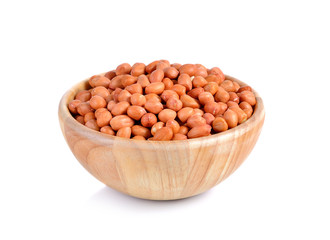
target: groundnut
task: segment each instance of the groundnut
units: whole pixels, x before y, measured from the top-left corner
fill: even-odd
[[[210,135],[211,130],[211,126],[206,124],[205,125],[197,126],[191,129],[188,133],[188,138],[194,138],[206,136]]]
[[[186,140],[187,138],[187,136],[179,133],[176,134],[175,133],[172,139],[173,140]]]
[[[145,64],[143,63],[136,63],[132,66],[130,74],[133,76],[136,76],[137,77],[145,73]]]
[[[235,81],[233,81],[233,84],[235,88],[235,91],[233,92],[237,92],[240,88],[240,85]]]
[[[167,67],[163,69],[164,72],[164,76],[170,79],[176,79],[178,76],[179,72],[176,68],[172,67]]]
[[[68,105],[68,107],[71,113],[73,114],[77,114],[77,106],[82,102],[79,100],[72,100]]]
[[[210,69],[208,73],[211,74],[217,75],[219,77],[220,81],[219,85],[220,84],[225,80],[225,76],[221,70],[221,69],[217,67],[214,67]]]
[[[116,131],[120,129],[120,128],[127,127],[132,127],[134,125],[134,121],[129,117],[126,115],[120,115],[113,117],[110,121],[110,125],[112,129]]]
[[[147,65],[145,70],[147,73],[151,73],[152,72],[156,69],[157,65],[160,61],[155,61]]]
[[[229,100],[234,102],[239,103],[239,99],[240,100],[236,93],[232,92],[229,92],[229,96],[230,96]]]
[[[95,87],[99,86],[108,87],[110,83],[110,79],[109,79],[106,77],[98,75],[96,75],[92,76],[89,80],[89,82],[90,86]]]
[[[209,75],[205,78],[207,82],[214,82],[218,85],[219,85],[221,81],[219,77],[219,76],[211,74],[212,75]]]
[[[126,87],[133,84],[137,82],[137,77],[136,77],[126,74],[127,75],[122,75],[121,80],[121,84],[124,86],[122,87]]]
[[[161,97],[154,93],[150,93],[150,94],[145,95],[146,101],[153,100],[151,99],[156,100],[160,102],[161,102]]]
[[[130,73],[132,68],[130,64],[126,63],[125,63],[118,65],[116,69],[116,75],[130,74],[128,73]]]
[[[215,116],[216,115],[220,112],[220,105],[216,102],[209,102],[207,103],[206,103],[204,107],[204,111],[207,113],[210,113]]]
[[[179,96],[175,91],[171,90],[164,90],[160,97],[162,97],[160,98],[166,102],[169,101],[167,100],[171,98],[175,98],[179,99]]]
[[[130,85],[126,87],[125,86],[125,90],[126,90],[131,94],[138,93],[142,94],[143,93],[143,89],[142,87],[139,83],[135,83],[135,84]]]
[[[191,97],[188,95],[182,95],[180,98],[181,102],[183,103],[183,107],[199,108],[200,106],[199,102],[195,99]]]
[[[194,76],[196,71],[196,66],[193,64],[186,64],[182,65],[179,69],[180,75],[183,74],[188,74],[190,76]]]
[[[190,129],[191,128],[198,126],[205,125],[206,123],[206,121],[202,116],[198,115],[193,115],[189,117],[187,121],[187,125]]]
[[[173,86],[174,85],[172,80],[169,79],[169,78],[165,78],[161,81],[163,82],[165,86],[165,90],[170,90]]]
[[[156,131],[156,132],[152,140],[157,141],[166,141],[171,140],[173,136],[173,132],[171,128],[167,127],[164,127],[160,129]]]
[[[76,94],[75,99],[76,100],[80,100],[81,102],[85,102],[89,101],[91,97],[91,93],[90,92],[86,90],[81,90],[83,91],[80,91]]]
[[[157,121],[157,116],[156,118],[155,114],[151,113],[146,113],[146,114],[142,116],[141,121],[142,126],[147,127],[152,127]]]
[[[235,92],[236,89],[235,86],[231,80],[226,80],[222,82],[220,86],[225,90],[228,92]]]
[[[121,91],[124,91],[120,88],[116,88],[112,93],[114,101],[118,102],[118,97]]]
[[[178,133],[185,135],[187,135],[187,134],[189,130],[190,129],[186,126],[182,125],[183,126],[180,126]]]
[[[202,92],[202,93],[198,95],[199,102],[203,105],[204,105],[210,102],[214,102],[214,98],[212,94],[209,92]]]
[[[147,139],[142,136],[135,136],[133,137],[132,138],[132,139],[139,140],[145,140]]]
[[[196,76],[192,81],[192,83],[195,88],[199,87],[203,87],[208,83],[205,79],[204,77],[200,76]]]
[[[174,63],[169,66],[176,68],[178,71],[182,65],[178,63]]]
[[[160,69],[157,69],[151,73],[149,79],[151,83],[162,82],[162,81],[164,77],[164,71]]]
[[[127,115],[133,119],[136,120],[140,120],[143,115],[147,113],[145,109],[143,107],[139,106],[129,106],[127,109]]]
[[[203,110],[198,108],[194,108],[193,111],[193,115],[196,115],[203,116],[204,112]]]
[[[149,129],[145,127],[139,125],[135,125],[131,128],[132,132],[132,135],[137,136],[143,136],[145,138],[149,138],[151,135],[151,133]]]
[[[147,100],[145,104],[145,109],[150,112],[156,114],[157,114],[161,111],[163,110],[163,104],[160,102],[154,99],[149,99],[151,100]]]
[[[173,110],[177,112],[178,111],[181,109],[182,109],[183,105],[182,101],[175,97],[172,97],[168,99],[166,103],[166,105],[168,108]]]
[[[97,95],[103,97],[105,99],[107,99],[110,94],[110,93],[107,88],[106,88],[102,86],[100,86],[93,88],[91,91],[91,95],[93,96]]]
[[[197,87],[199,88],[195,88],[189,91],[187,94],[188,95],[196,99],[198,99],[198,96],[205,91],[204,90],[202,87]]]
[[[175,91],[179,96],[181,96],[185,94],[186,92],[186,87],[185,87],[182,85],[178,84],[174,84],[171,90]]]
[[[130,138],[131,136],[131,128],[129,127],[124,127],[122,128],[121,128],[117,131],[116,136],[124,138]]]
[[[107,105],[107,103],[103,97],[96,95],[97,96],[93,96],[90,100],[89,103],[90,101],[90,106],[95,109],[102,108],[106,107]]]
[[[80,115],[76,116],[75,118],[79,123],[84,124],[85,124],[84,119],[84,117]]]
[[[243,86],[245,87],[240,87],[237,92],[240,93],[244,91],[252,91],[252,88],[249,86]]]
[[[211,125],[213,121],[215,118],[215,116],[210,113],[205,113],[204,112],[203,117],[206,121],[206,124]]]
[[[130,92],[126,90],[122,90],[119,94],[118,96],[118,100],[119,102],[123,101],[130,102],[131,93]]]
[[[143,95],[139,93],[134,93],[133,95],[132,93],[130,100],[132,105],[140,106],[144,106],[144,105],[146,102],[146,97]]]
[[[117,88],[124,88],[123,84],[122,83],[122,79],[124,75],[120,75],[115,77],[110,81],[109,87],[110,89],[115,90]]]
[[[85,113],[84,120],[85,123],[92,119],[95,119],[95,115],[94,112],[90,112],[86,114]]]
[[[253,109],[249,103],[245,102],[241,102],[239,105],[240,108],[247,114],[247,118],[250,118],[253,112]]]
[[[169,109],[165,109],[160,112],[159,111],[158,118],[159,120],[165,123],[169,120],[173,120],[175,119],[177,114],[176,113],[174,110]]]
[[[238,106],[237,102],[231,101],[229,101],[226,103],[228,107],[238,107]]]
[[[110,111],[112,111],[113,108],[116,104],[116,102],[112,100],[110,101],[109,101],[107,105],[107,109]]]
[[[178,117],[182,123],[185,123],[190,116],[193,115],[194,111],[193,112],[193,108],[189,107],[185,107],[183,108],[177,113]]]
[[[93,108],[91,107],[89,102],[83,102],[76,107],[78,108],[76,108],[78,113],[83,116],[89,112],[92,112],[93,110]]]
[[[97,124],[99,127],[103,127],[109,125],[111,118],[112,120],[112,116],[111,114],[108,110],[104,108],[104,110],[98,113],[96,118],[97,122]]]
[[[163,70],[168,67],[170,67],[170,64],[167,62],[160,61],[157,65],[156,68],[156,70]]]
[[[224,113],[223,117],[226,121],[228,125],[229,128],[232,128],[237,126],[238,122],[238,118],[237,113],[230,109],[226,109],[228,110]]]
[[[194,76],[200,76],[205,78],[208,75],[207,70],[203,65],[199,64],[195,64],[196,68],[196,72],[195,72]]]
[[[127,110],[130,105],[128,102],[124,101],[122,102],[120,102],[113,106],[112,111],[111,109],[111,114],[115,116],[126,114]]]
[[[180,128],[180,127],[179,123],[175,120],[170,119],[170,121],[169,119],[166,123],[166,127],[168,127],[172,129],[173,133],[174,134],[178,133],[178,132]]]
[[[100,127],[100,132],[110,135],[115,136],[115,133],[110,126],[105,126],[101,128]]]
[[[244,101],[250,104],[252,106],[254,106],[256,103],[256,99],[253,93],[254,92],[248,91],[244,90],[246,91],[242,91],[239,96],[242,103]]]
[[[137,79],[137,83],[141,85],[142,88],[144,88],[150,84],[150,82],[147,76],[145,75],[140,75]]]
[[[228,125],[225,119],[221,117],[216,117],[213,121],[212,126],[214,131],[217,132],[222,132],[227,130],[228,129]]]
[[[213,82],[209,82],[208,84],[204,86],[204,90],[207,92],[209,92],[213,95],[218,91],[219,87],[217,83]]]
[[[246,121],[247,119],[247,114],[239,107],[231,107],[228,109],[234,110],[232,111],[236,112],[238,120],[238,124],[240,124]]]
[[[97,124],[95,119],[91,119],[85,123],[85,126],[89,128],[94,130],[99,131],[99,126]]]
[[[147,94],[151,93],[160,94],[164,91],[165,87],[164,83],[162,82],[155,82],[153,83],[152,83],[145,88],[145,93]]]
[[[225,103],[229,101],[230,97],[229,93],[221,87],[219,87],[217,92],[216,93],[214,97],[215,97],[215,101],[220,102],[221,102]]]
[[[228,108],[227,104],[220,102],[218,102],[219,107],[219,111],[217,115],[222,114],[220,115],[224,114],[224,113]]]
[[[110,71],[106,72],[104,76],[111,80],[112,79],[116,76],[116,74],[115,70]]]
[[[186,89],[186,91],[190,91],[192,88],[192,82],[191,78],[188,74],[182,73],[184,74],[180,74],[180,76],[178,78],[178,84],[179,84],[185,87]]]
[[[156,131],[165,126],[165,123],[163,122],[158,122],[154,124],[151,129],[151,133],[154,137],[154,135],[156,132]]]

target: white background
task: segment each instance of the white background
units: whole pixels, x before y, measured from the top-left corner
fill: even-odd
[[[0,1],[1,42],[0,49],[1,91],[0,96],[1,107],[0,204],[0,239],[303,239],[330,239],[330,233],[330,186],[329,128],[330,36],[330,18],[328,1],[141,1]],[[61,95],[74,84],[94,74],[113,69],[120,63],[149,62],[157,59],[167,59],[172,62],[187,63],[202,63],[208,67],[219,66],[224,72],[248,83],[257,90],[264,100],[266,112],[266,119],[262,133],[253,151],[241,167],[228,179],[204,194],[186,200],[159,202],[136,199],[119,193],[106,187],[91,176],[75,159],[64,140],[58,123],[57,108]]]

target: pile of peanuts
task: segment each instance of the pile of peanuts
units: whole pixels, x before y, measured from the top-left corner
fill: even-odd
[[[120,137],[144,140],[164,141],[171,140],[182,140],[201,137],[225,131],[246,121],[252,115],[256,101],[255,95],[249,86],[241,87],[237,82],[225,79],[223,72],[217,67],[209,69],[200,64],[186,64],[182,65],[177,63],[171,64],[166,60],[159,60],[146,65],[142,63],[136,63],[132,66],[127,63],[120,64],[117,68],[102,75],[94,75],[89,80],[91,89],[79,91],[73,100],[69,103],[68,108],[77,121],[92,129],[107,134]]]

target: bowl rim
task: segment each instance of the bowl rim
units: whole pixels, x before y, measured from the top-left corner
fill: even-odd
[[[214,134],[208,136],[190,139],[182,140],[159,141],[147,140],[144,141],[140,140],[123,138],[102,133],[98,131],[93,130],[78,122],[71,114],[67,106],[69,102],[73,99],[77,92],[84,89],[88,86],[89,77],[71,87],[62,97],[60,101],[58,109],[58,113],[59,119],[67,124],[73,129],[78,132],[83,136],[87,138],[91,138],[95,140],[104,145],[112,144],[115,140],[116,144],[130,144],[132,143],[137,144],[141,147],[148,147],[152,144],[154,146],[165,146],[163,145],[172,146],[176,146],[181,142],[184,147],[185,143],[188,145],[195,144],[199,145],[203,142],[207,141],[208,145],[217,142],[219,138],[225,139],[234,136],[232,135],[238,136],[243,134],[249,130],[255,127],[259,122],[264,120],[265,113],[263,101],[259,94],[252,87],[252,91],[256,97],[256,103],[253,114],[248,120],[241,124],[233,128],[227,130],[223,132]],[[225,79],[237,81],[241,86],[247,86],[247,84],[229,75],[225,75]],[[102,73],[98,75],[103,75],[106,73]]]

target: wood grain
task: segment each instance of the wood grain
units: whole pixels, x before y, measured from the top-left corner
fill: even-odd
[[[83,167],[99,180],[110,187],[126,194],[140,198],[156,200],[168,200],[185,198],[199,194],[213,187],[228,177],[242,164],[253,148],[259,136],[263,125],[265,114],[262,99],[255,91],[257,102],[254,113],[246,122],[228,131],[210,136],[182,141],[173,141],[163,142],[134,140],[114,137],[92,130],[79,123],[73,118],[68,110],[67,105],[79,90],[86,89],[88,84],[86,79],[69,90],[62,98],[59,105],[59,121],[64,136],[71,150]],[[237,81],[242,85],[247,85],[229,75],[225,78]]]

